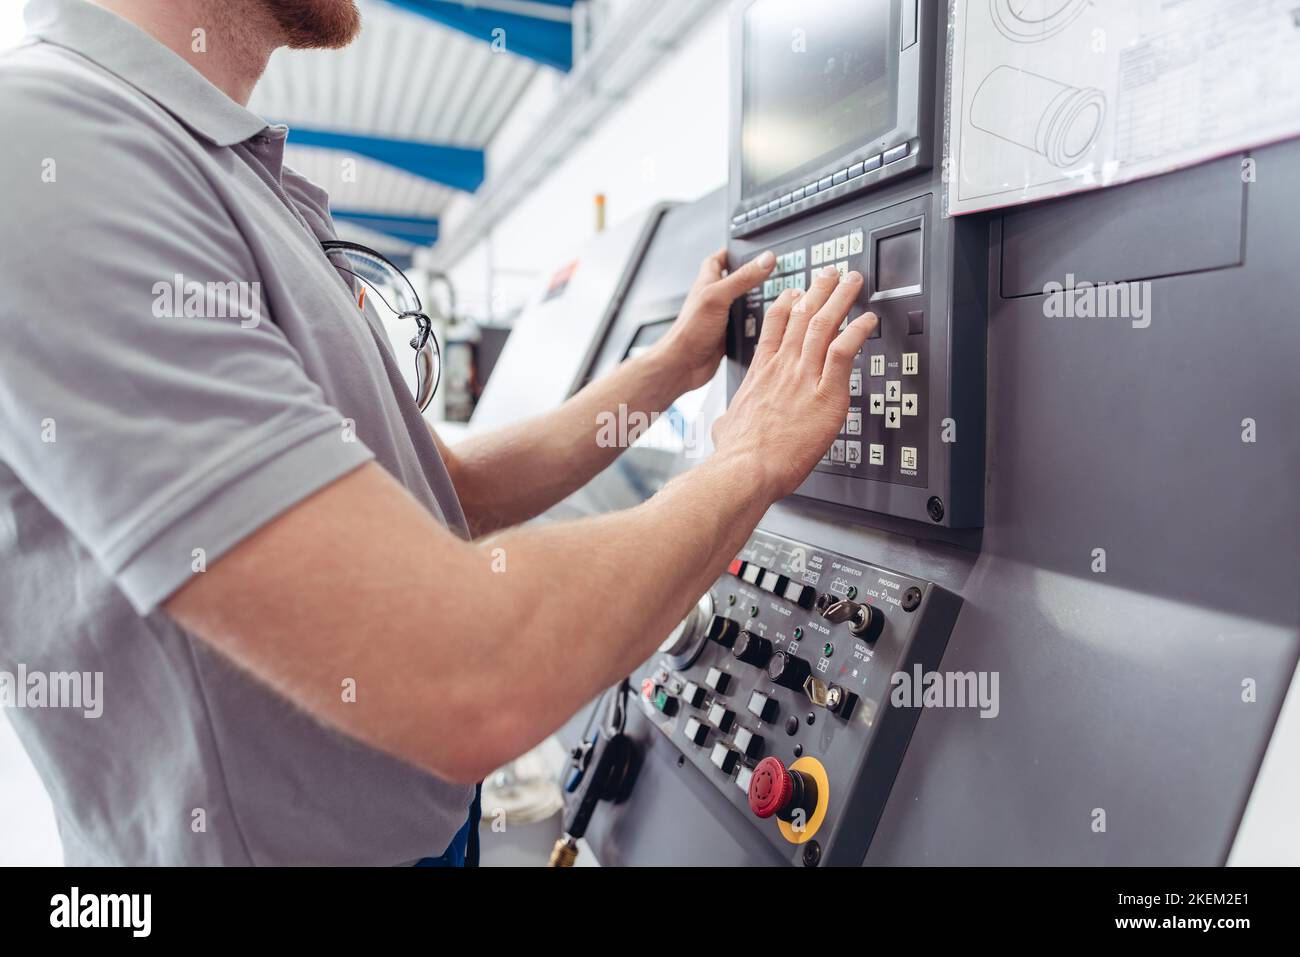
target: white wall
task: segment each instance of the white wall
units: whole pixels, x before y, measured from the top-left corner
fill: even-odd
[[[595,232],[595,194],[605,194],[607,223],[611,225],[661,200],[693,200],[724,184],[727,178],[728,98],[728,37],[725,4],[701,23],[649,78],[606,118],[602,125],[519,206],[496,227],[489,241],[481,243],[451,269],[462,313],[478,319],[502,316],[521,304],[553,268]],[[539,73],[486,154],[489,173],[514,154],[534,123],[560,96],[564,80],[548,71]],[[449,236],[472,208],[473,197],[464,197],[442,216],[444,234]],[[489,259],[496,281],[489,280]]]

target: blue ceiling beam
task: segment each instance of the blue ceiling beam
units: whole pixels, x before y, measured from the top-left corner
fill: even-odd
[[[573,40],[571,19],[564,17],[562,11],[571,11],[574,0],[527,0],[523,2],[500,2],[499,8],[493,8],[492,0],[483,0],[479,3],[465,3],[448,0],[387,0],[390,4],[427,17],[459,31],[496,45],[505,50],[568,73],[573,68]],[[527,14],[515,11],[530,9],[555,8],[563,18]]]
[[[439,221],[435,218],[399,215],[352,210],[332,210],[331,215],[336,221],[341,220],[372,231],[381,233],[405,242],[421,246],[432,246],[437,242],[439,235]]]
[[[386,164],[431,181],[472,193],[482,184],[485,174],[484,151],[476,149],[417,141],[386,138],[328,130],[290,126],[287,143],[292,146],[307,146],[348,152]]]

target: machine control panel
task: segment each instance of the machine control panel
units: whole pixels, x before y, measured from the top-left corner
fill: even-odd
[[[935,584],[759,530],[663,645],[639,675],[642,707],[651,720],[742,816],[792,863],[807,867],[824,863],[858,865],[864,858],[918,713],[890,703],[895,675],[936,669],[961,604],[959,599]]]
[[[906,0],[829,0],[809,5],[773,0],[736,0],[733,4],[732,133],[728,254],[733,268],[768,249],[778,256],[778,268],[766,283],[737,302],[728,339],[728,395],[734,396],[751,362],[765,315],[784,289],[809,289],[818,270],[857,271],[867,282],[849,318],[871,311],[880,318],[879,329],[857,358],[848,387],[850,409],[797,496],[946,529],[972,529],[983,525],[986,334],[989,226],[975,217],[945,217],[942,200],[947,174],[934,160],[935,145],[943,142],[943,49],[947,27],[946,6]],[[790,36],[810,38],[806,48],[790,49]]]

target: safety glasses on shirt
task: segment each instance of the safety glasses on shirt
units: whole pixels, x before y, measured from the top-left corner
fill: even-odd
[[[341,240],[322,241],[322,248],[334,264],[363,282],[400,320],[412,319],[417,327],[416,335],[409,341],[416,354],[416,381],[415,398],[421,413],[428,407],[439,385],[441,374],[441,358],[439,346],[432,330],[432,321],[424,311],[416,289],[407,276],[399,268],[378,252],[360,244]],[[386,290],[392,301],[385,296]]]

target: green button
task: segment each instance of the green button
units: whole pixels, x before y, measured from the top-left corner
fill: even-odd
[[[733,594],[728,596],[728,605],[734,606],[736,602],[736,596]]]
[[[751,605],[749,611],[751,618],[756,617],[759,611],[758,606],[754,605]]]
[[[857,595],[857,590],[855,586],[849,586],[847,593],[847,597],[851,600],[855,599]]]
[[[796,626],[793,630],[793,637],[796,639],[801,639],[803,635],[803,631],[801,627]]]
[[[667,691],[661,690],[655,695],[654,704],[658,710],[663,711],[667,704],[669,695],[668,697]]]
[[[832,643],[826,642],[823,647],[823,657],[830,657],[834,651],[834,647]]]

